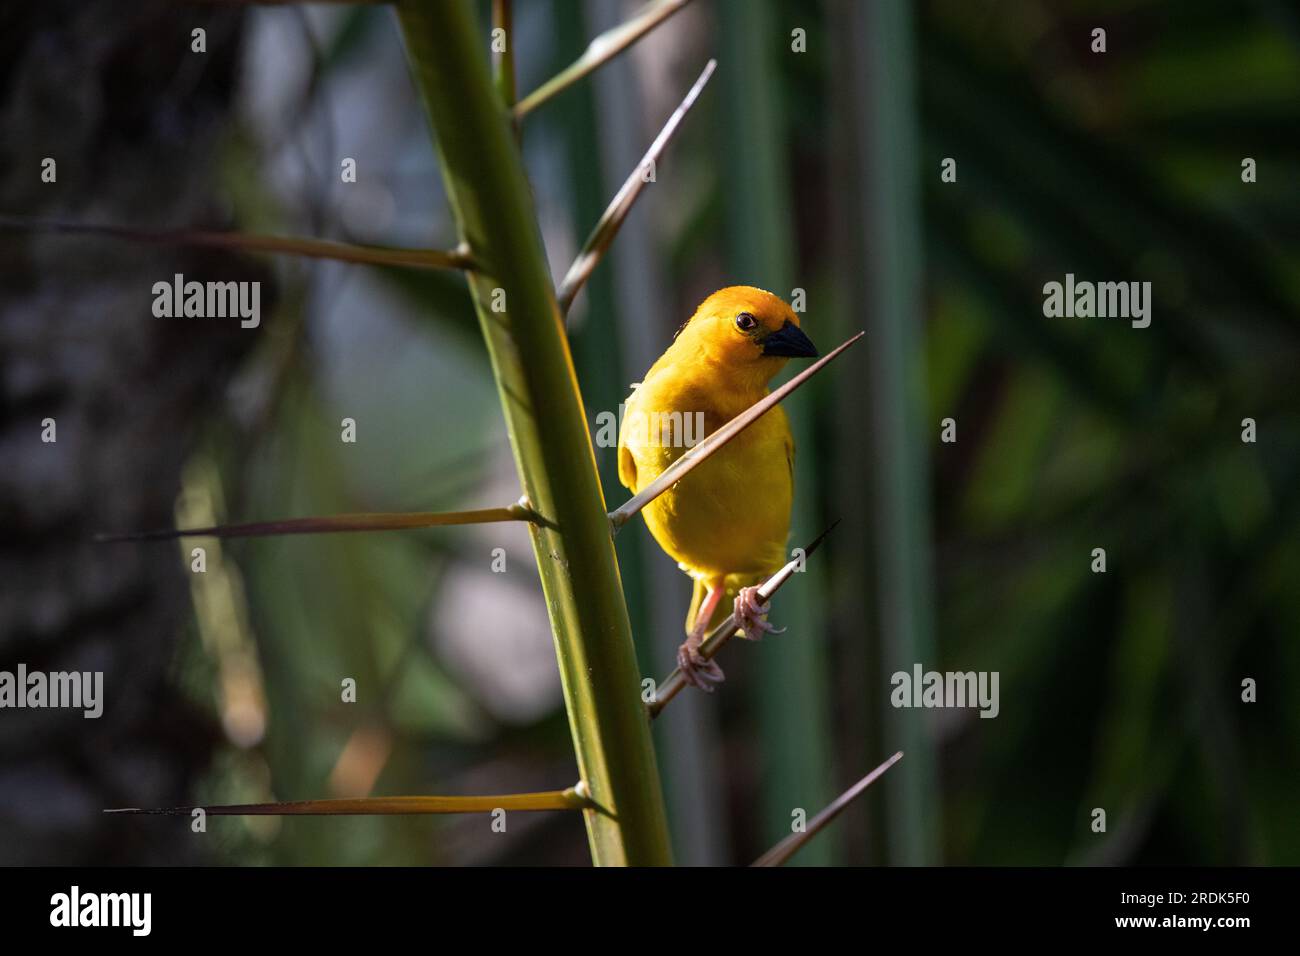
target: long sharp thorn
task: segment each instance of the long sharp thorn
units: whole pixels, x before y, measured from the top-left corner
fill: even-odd
[[[716,60],[711,59],[640,161],[611,201],[565,276],[556,295],[562,312],[567,313],[574,299],[612,243],[617,233],[647,182],[644,171],[657,163],[687,114],[691,109],[716,68]]]
[[[575,83],[622,52],[651,30],[685,6],[691,0],[658,0],[647,5],[625,22],[601,34],[591,41],[584,53],[569,66],[519,101],[513,109],[516,122],[539,105]]]
[[[264,522],[185,529],[165,529],[142,532],[96,535],[95,540],[99,542],[162,540],[196,536],[230,538],[368,531],[402,530],[511,521],[529,521],[535,523],[548,524],[542,517],[529,509],[516,505],[511,507],[452,512],[350,514],[287,519]]]
[[[859,797],[881,776],[904,756],[900,750],[842,794],[808,823],[805,831],[791,834],[750,865],[754,867],[774,867],[782,865],[838,816],[848,806]]]
[[[410,249],[354,244],[328,240],[215,231],[176,229],[153,230],[107,224],[85,223],[54,219],[29,218],[0,214],[0,230],[15,232],[37,232],[61,234],[103,236],[156,245],[183,245],[261,253],[284,254],[362,264],[425,269],[451,269],[474,270],[475,263],[468,249],[458,247],[450,251]]]
[[[197,807],[147,808],[117,808],[103,810],[107,814],[150,815],[190,815],[198,808],[213,816],[364,815],[399,815],[489,812],[496,809],[520,811],[575,810],[592,808],[592,802],[577,788],[559,791],[481,796],[407,796],[334,799]]]

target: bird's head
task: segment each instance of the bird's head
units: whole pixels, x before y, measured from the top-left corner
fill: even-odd
[[[818,353],[813,343],[801,329],[798,315],[778,296],[757,288],[746,286],[734,286],[719,290],[707,298],[679,334],[678,344],[705,356],[715,365],[765,384],[778,373],[788,359],[816,357]]]

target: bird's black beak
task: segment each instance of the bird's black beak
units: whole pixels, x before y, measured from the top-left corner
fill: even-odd
[[[814,344],[797,325],[787,319],[779,330],[770,334],[762,341],[762,355],[772,357],[806,358],[819,356]]]

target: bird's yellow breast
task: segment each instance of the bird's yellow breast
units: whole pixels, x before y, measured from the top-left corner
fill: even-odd
[[[751,583],[783,565],[793,493],[793,444],[785,411],[778,406],[756,421],[653,502],[642,513],[658,544],[691,575],[705,581],[725,580],[729,588]],[[668,437],[705,438],[759,397],[719,393],[716,385],[685,369],[654,369],[627,402],[620,434],[620,479],[636,493],[688,450],[683,441],[664,441],[663,423],[668,420],[670,434],[680,420],[682,428]],[[664,412],[681,415],[665,419]]]

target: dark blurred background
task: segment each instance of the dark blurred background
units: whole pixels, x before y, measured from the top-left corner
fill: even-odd
[[[823,350],[862,327],[868,339],[788,402],[799,446],[793,545],[843,521],[775,606],[786,635],[726,650],[723,692],[684,695],[655,727],[678,861],[746,863],[897,748],[908,756],[797,861],[807,864],[1300,864],[1296,801],[1300,769],[1300,390],[1296,386],[1300,292],[1300,16],[1289,2],[799,2],[696,0],[625,55],[527,117],[522,138],[553,272],[562,275],[592,224],[710,56],[720,68],[572,313],[572,344],[590,418],[614,410],[705,294],[742,282],[806,298],[804,326]],[[513,813],[503,834],[486,817],[214,818],[201,836],[182,818],[104,818],[102,807],[227,803],[371,794],[488,793],[567,787],[577,776],[547,621],[526,532],[515,526],[216,542],[91,544],[93,533],[356,511],[445,510],[508,504],[519,492],[486,356],[461,276],[154,246],[20,229],[0,231],[0,668],[104,670],[106,707],[96,722],[69,711],[0,711],[0,863],[586,863],[578,815]],[[228,229],[444,248],[455,234],[391,9],[47,1],[0,12],[0,213],[141,227]],[[617,541],[643,671],[662,677],[679,642],[690,584],[636,522]],[[514,5],[520,92],[531,90],[637,7],[617,0],[522,0]],[[263,324],[152,318],[152,284],[174,275],[263,281]],[[1000,714],[890,708],[890,674],[913,667],[1000,673]],[[1153,283],[1152,323],[1043,317],[1043,283],[1078,279]],[[609,503],[622,501],[614,449],[597,448]],[[190,573],[190,548],[207,548],[207,573]],[[58,443],[39,441],[44,417],[57,419]],[[58,183],[40,182],[45,157],[57,157]],[[357,443],[339,441],[341,419],[357,421]],[[358,702],[340,702],[345,677],[357,680]],[[207,53],[190,51],[196,27],[207,30]],[[356,183],[340,182],[343,159],[356,160]]]

